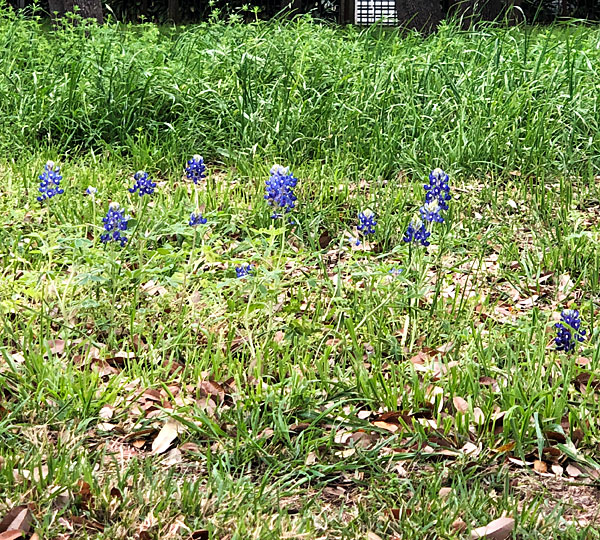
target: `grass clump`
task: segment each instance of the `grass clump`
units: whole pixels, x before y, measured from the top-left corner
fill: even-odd
[[[338,29],[308,22],[200,25],[176,31],[146,25],[45,28],[41,22],[2,11],[0,38],[7,52],[2,58],[0,197],[0,318],[0,514],[19,508],[32,518],[26,533],[53,538],[460,538],[498,518],[513,518],[509,533],[515,538],[597,538],[598,369],[598,187],[594,179],[598,140],[594,95],[597,29],[575,27],[487,29],[465,34],[448,25],[427,39],[378,29]],[[62,190],[38,202],[39,185]]]

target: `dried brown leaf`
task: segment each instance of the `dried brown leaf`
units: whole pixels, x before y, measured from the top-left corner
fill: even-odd
[[[50,352],[54,355],[62,355],[64,352],[66,342],[64,340],[60,339],[55,339],[57,340],[49,340],[48,343],[48,348]]]
[[[580,476],[584,474],[582,470],[576,465],[574,464],[569,464],[566,469],[566,473],[570,476],[575,478]]]
[[[0,540],[16,540],[14,539],[22,538],[25,533],[24,531],[20,530],[9,530],[2,533],[0,533]]]
[[[219,401],[223,401],[225,396],[225,391],[222,385],[213,381],[206,380],[200,382],[198,386],[200,393],[203,397],[209,397],[213,396],[218,398]]]
[[[113,417],[114,411],[114,407],[113,407],[109,405],[105,405],[105,406],[101,408],[98,414],[100,418],[104,419],[105,420],[109,420]]]
[[[491,522],[485,526],[474,529],[471,533],[471,539],[473,540],[483,538],[490,540],[505,540],[510,536],[515,526],[515,519],[507,517],[502,517]]]
[[[399,430],[400,428],[398,424],[394,424],[382,421],[374,421],[373,424],[375,426],[381,428],[390,432],[393,433]]]
[[[178,435],[182,430],[182,426],[176,420],[169,418],[163,426],[152,444],[152,454],[159,454],[165,452],[171,445]]]
[[[467,525],[462,519],[458,518],[452,523],[451,528],[455,531],[459,533],[463,532],[467,529]]]
[[[449,487],[442,487],[439,491],[438,495],[440,498],[444,498],[451,494],[453,490]]]
[[[11,531],[21,531],[26,533],[29,531],[33,517],[30,509],[25,504],[11,509],[0,522],[0,532]]]
[[[454,406],[457,411],[465,413],[469,411],[469,405],[467,401],[463,398],[458,396],[455,396],[452,401]]]

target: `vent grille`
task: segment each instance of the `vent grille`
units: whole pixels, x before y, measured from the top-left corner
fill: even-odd
[[[361,25],[368,25],[378,23],[385,25],[393,25],[397,24],[396,4],[394,0],[355,0],[355,23]]]

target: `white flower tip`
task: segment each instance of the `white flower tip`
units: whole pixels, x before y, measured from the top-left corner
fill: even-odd
[[[112,202],[109,204],[109,208],[115,210],[116,210],[120,208],[120,206],[118,202]]]
[[[436,168],[432,171],[432,175],[437,178],[441,178],[445,176],[447,174],[440,168]]]
[[[362,211],[362,215],[366,217],[367,218],[369,218],[374,215],[372,211],[369,209],[364,209],[366,210]]]
[[[289,167],[283,167],[282,165],[278,164],[274,164],[270,171],[271,176],[272,175],[277,174],[284,176],[285,176],[290,173],[289,172]]]
[[[415,229],[420,229],[423,224],[422,220],[418,217],[414,217],[412,221],[412,224]]]
[[[55,162],[50,160],[48,160],[46,164],[46,167],[49,169],[54,169],[55,165]]]
[[[198,163],[204,160],[203,159],[201,155],[197,154],[196,153],[193,157],[193,162],[194,160],[197,164]]]

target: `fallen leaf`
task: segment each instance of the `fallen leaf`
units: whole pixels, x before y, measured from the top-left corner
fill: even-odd
[[[499,453],[505,453],[513,450],[516,445],[516,441],[512,441],[498,448],[493,450],[494,452]]]
[[[0,533],[0,540],[14,540],[19,538],[23,538],[24,533],[26,532],[19,530],[10,530],[2,533]]]
[[[534,462],[533,467],[536,472],[541,473],[547,473],[548,468],[545,462],[540,460],[534,460]]]
[[[479,425],[483,424],[485,421],[485,415],[482,410],[478,407],[475,407],[473,411],[474,422]]]
[[[198,386],[201,396],[205,397],[209,397],[214,396],[219,398],[219,401],[223,401],[225,396],[225,391],[223,387],[218,383],[209,380],[205,380],[200,382]]]
[[[382,540],[380,536],[375,533],[371,531],[370,531],[368,532],[367,533],[367,540]]]
[[[178,447],[181,451],[193,453],[198,453],[201,451],[200,450],[199,446],[195,443],[191,442],[187,442]]]
[[[400,428],[398,424],[393,424],[386,422],[380,421],[376,421],[372,423],[375,426],[386,430],[392,433],[393,433],[399,430]]]
[[[152,454],[159,454],[166,451],[182,430],[182,426],[178,422],[171,418],[169,418],[160,431],[152,444]]]
[[[458,518],[452,523],[451,527],[454,531],[459,532],[463,532],[467,529],[467,525],[462,519]]]
[[[462,452],[467,455],[475,457],[476,456],[481,452],[481,448],[473,443],[469,442],[467,442],[461,449]]]
[[[26,533],[29,531],[33,517],[31,512],[25,504],[11,509],[0,522],[0,532],[13,531],[20,531]]]
[[[153,280],[151,280],[146,283],[141,285],[141,289],[149,295],[152,296],[157,295],[161,296],[167,293],[168,291],[166,288],[157,283]]]
[[[577,477],[582,476],[583,472],[580,468],[573,464],[569,464],[566,469],[567,474],[572,477]]]
[[[55,339],[57,340],[49,340],[48,343],[48,348],[50,352],[54,355],[62,355],[64,352],[65,345],[65,341],[60,339]]]
[[[444,498],[451,494],[452,490],[453,492],[452,488],[448,487],[442,487],[439,491],[438,495],[440,498]]]
[[[114,408],[113,407],[109,405],[105,405],[105,406],[101,408],[98,414],[100,418],[104,419],[105,420],[110,420],[113,416],[114,412]]]
[[[469,409],[469,404],[464,398],[457,396],[453,398],[453,404],[456,410],[460,412],[466,413]]]
[[[168,453],[163,460],[161,464],[167,467],[170,467],[182,462],[183,458],[182,453],[178,448],[172,448]]]
[[[515,519],[507,517],[502,517],[491,522],[487,525],[473,530],[471,533],[471,539],[474,540],[480,538],[484,538],[490,540],[505,540],[510,536],[515,526]]]

